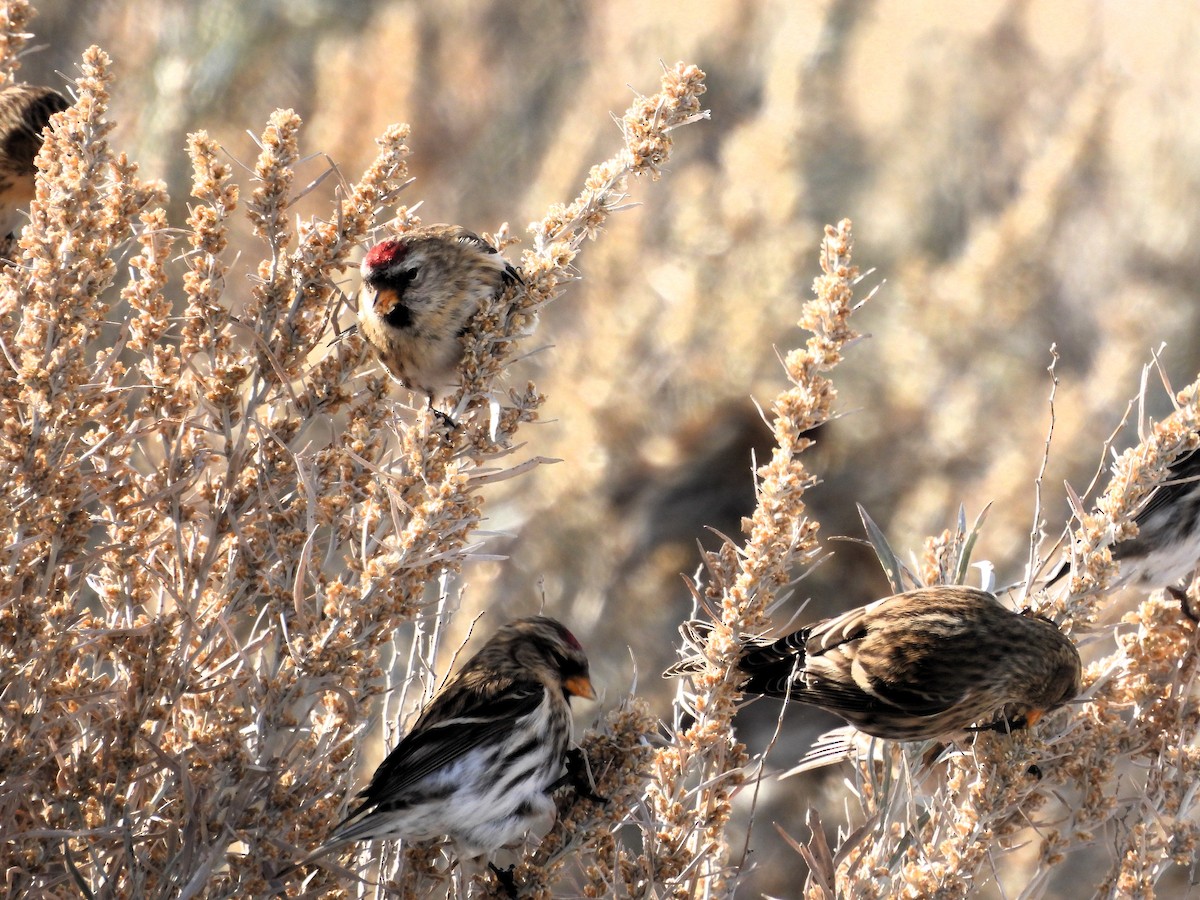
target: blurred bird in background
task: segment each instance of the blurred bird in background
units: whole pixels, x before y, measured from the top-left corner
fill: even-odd
[[[1196,569],[1200,559],[1200,450],[1195,450],[1173,462],[1168,470],[1165,480],[1152,491],[1133,518],[1139,530],[1135,536],[1112,545],[1112,558],[1121,566],[1116,586],[1131,585],[1147,589],[1175,588]],[[1049,574],[1046,585],[1052,585],[1071,572],[1071,561],[1068,554]]]
[[[21,84],[13,84],[0,89],[0,237],[10,249],[22,225],[23,213],[34,195],[35,158],[43,143],[43,133],[52,115],[66,109],[71,104],[53,88]]]

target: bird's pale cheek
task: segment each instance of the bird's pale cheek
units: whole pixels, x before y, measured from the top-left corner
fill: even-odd
[[[590,700],[594,700],[596,696],[594,688],[589,677],[585,674],[574,675],[565,679],[563,683],[564,688],[569,695],[582,697]]]

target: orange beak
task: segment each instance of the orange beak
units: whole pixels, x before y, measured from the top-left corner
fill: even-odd
[[[1041,709],[1034,709],[1025,714],[1025,728],[1031,728],[1045,715],[1045,710]]]
[[[373,302],[373,308],[377,315],[381,316],[386,316],[398,304],[399,300],[397,293],[393,290],[389,288],[382,288],[375,292],[375,296]]]
[[[593,700],[596,698],[596,694],[588,674],[572,675],[563,681],[563,686],[568,695],[582,697],[586,699]]]

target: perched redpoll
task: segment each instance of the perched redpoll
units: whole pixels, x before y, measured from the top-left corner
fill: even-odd
[[[1007,610],[992,593],[962,586],[934,586],[891,596],[801,629],[777,640],[757,639],[745,643],[738,668],[749,677],[744,686],[746,693],[788,698],[832,711],[866,734],[894,740],[920,740],[950,735],[973,725],[998,729],[1031,726],[1045,713],[1065,704],[1081,690],[1081,660],[1072,642],[1047,620]],[[667,675],[700,670],[705,662],[695,656],[674,666]]]
[[[370,249],[360,267],[364,284],[359,296],[359,328],[389,372],[411,390],[425,393],[431,401],[451,386],[463,354],[462,338],[481,303],[499,294],[507,284],[520,280],[518,272],[493,247],[474,234],[458,226],[438,225],[415,228],[396,239],[382,241]]]
[[[556,813],[551,793],[562,775],[571,735],[570,697],[594,698],[586,655],[577,639],[555,619],[532,616],[505,624],[455,675],[422,712],[413,727],[377,769],[356,806],[318,849],[279,876],[328,852],[357,841],[381,839],[425,840],[442,836],[451,837],[464,857],[479,857],[520,840],[533,826],[552,824]]]
[[[1113,544],[1111,557],[1121,565],[1117,585],[1132,585],[1152,589],[1177,585],[1195,570],[1200,562],[1200,450],[1196,450],[1175,461],[1166,474],[1166,479],[1152,491],[1133,518],[1139,530],[1135,537]],[[1053,584],[1070,572],[1070,559],[1065,557],[1049,576],[1046,585]]]
[[[34,196],[35,158],[43,143],[43,133],[52,115],[67,108],[69,104],[63,96],[53,89],[25,84],[12,84],[0,90],[0,238],[14,234],[20,229],[22,222],[21,211]]]

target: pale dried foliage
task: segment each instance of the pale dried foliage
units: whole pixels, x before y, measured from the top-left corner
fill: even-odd
[[[243,200],[219,148],[204,132],[190,136],[193,206],[181,241],[167,223],[162,186],[140,183],[136,168],[106,140],[110,59],[95,47],[84,56],[74,104],[47,138],[30,226],[21,235],[19,262],[0,271],[6,374],[3,393],[5,492],[3,793],[4,869],[9,892],[255,896],[267,893],[269,874],[324,835],[343,810],[396,629],[418,616],[452,614],[440,595],[473,552],[486,484],[528,473],[538,460],[506,467],[519,426],[534,419],[542,399],[533,386],[504,390],[495,382],[547,303],[569,279],[572,260],[621,199],[629,175],[656,175],[672,144],[668,132],[701,116],[702,72],[684,64],[665,71],[662,92],[638,101],[623,122],[626,149],[593,170],[578,200],[547,215],[522,260],[525,281],[479,313],[464,363],[464,386],[451,402],[457,424],[449,429],[428,408],[405,420],[380,375],[359,376],[364,348],[355,334],[334,342],[338,277],[408,182],[404,125],[386,130],[376,160],[325,219],[293,220],[301,120],[291,109],[274,112],[262,136],[245,210],[262,249],[248,301],[235,311],[223,295],[231,265],[228,227]],[[568,852],[603,841],[639,792],[655,720],[632,698],[583,740],[611,800],[602,810],[568,810],[530,869],[546,884]],[[174,244],[181,242],[183,313],[175,318],[164,295]],[[306,886],[319,891],[337,880],[320,869]],[[110,304],[122,255],[130,275]],[[402,207],[387,227],[401,229],[415,217]],[[406,867],[408,890],[422,890],[420,870]]]
[[[729,866],[730,795],[742,782],[742,771],[750,758],[732,730],[742,678],[736,667],[741,637],[763,631],[770,608],[790,579],[790,573],[818,551],[817,524],[808,518],[802,496],[812,480],[799,455],[813,443],[804,433],[831,419],[835,392],[824,374],[841,360],[841,350],[858,336],[848,326],[857,271],[850,263],[850,222],[828,228],[821,254],[822,275],[815,284],[817,297],[805,306],[800,323],[814,334],[803,349],[790,352],[783,365],[793,386],[777,396],[770,409],[776,446],[770,461],[756,471],[757,508],[742,527],[749,537],[742,548],[727,539],[718,551],[704,554],[705,577],[693,587],[698,600],[720,614],[702,650],[708,664],[683,694],[681,704],[692,724],[677,728],[668,747],[656,752],[647,800],[656,827],[649,848],[653,860],[652,881],[672,885],[674,896],[723,896],[733,892],[738,870]]]
[[[852,794],[857,809],[831,848],[817,818],[810,820],[811,837],[799,850],[812,867],[805,889],[806,897],[959,897],[972,895],[979,884],[995,877],[1010,896],[1044,896],[1056,869],[1075,851],[1098,845],[1106,850],[1107,866],[1087,879],[1096,897],[1151,897],[1168,868],[1194,865],[1200,819],[1195,786],[1200,770],[1200,710],[1195,689],[1200,656],[1196,623],[1181,611],[1180,602],[1158,592],[1141,602],[1115,626],[1096,624],[1113,597],[1105,588],[1115,569],[1108,544],[1137,532],[1131,516],[1174,459],[1195,447],[1200,419],[1199,382],[1178,393],[1176,411],[1119,459],[1095,513],[1080,511],[1076,560],[1070,586],[1062,583],[1033,595],[1031,608],[1056,620],[1079,643],[1103,648],[1084,673],[1084,692],[1076,702],[1042,720],[1035,730],[1006,735],[982,734],[961,746],[935,744],[877,746],[856,740]],[[946,574],[938,556],[959,557],[965,535],[961,532],[927,544],[925,575]],[[1004,859],[1029,844],[1037,851],[1031,859],[1010,867]],[[1020,874],[996,876],[1013,868]]]
[[[1129,534],[1130,513],[1196,435],[1198,390],[1145,391],[1141,431],[1098,499],[1067,506],[1057,485],[1081,476],[1118,418],[1149,347],[1172,335],[1162,368],[1195,372],[1196,143],[1188,121],[1155,119],[1156,103],[1195,100],[1188,41],[1196,14],[1092,11],[1088,30],[1055,2],[1013,2],[967,18],[952,3],[916,18],[902,5],[713,3],[647,12],[643,3],[289,4],[130,2],[91,18],[48,4],[42,21],[74,48],[102,41],[120,62],[114,96],[105,54],[57,55],[31,81],[79,69],[74,105],[55,125],[17,264],[0,270],[0,407],[5,490],[0,501],[0,874],[10,896],[269,896],[269,875],[322,840],[373,766],[446,674],[481,609],[472,646],[506,616],[546,610],[580,634],[608,696],[581,738],[606,805],[559,794],[560,821],[544,840],[506,858],[521,896],[1038,896],[1148,896],[1183,892],[1196,853],[1196,630],[1172,601],[1113,593],[1108,541]],[[816,534],[862,534],[853,505],[861,500],[898,546],[915,545],[960,505],[991,508],[976,551],[1010,573],[1021,565],[1046,426],[1044,358],[1052,340],[1062,354],[1041,526],[1056,536],[1073,510],[1075,577],[1029,600],[1077,639],[1088,663],[1084,697],[1023,734],[985,735],[951,748],[860,743],[857,761],[776,783],[830,720],[793,710],[766,758],[777,705],[740,708],[732,652],[738,635],[784,625],[810,596],[805,621],[874,599],[888,588],[871,555]],[[481,228],[578,192],[534,223],[524,251],[502,225],[492,230],[526,281],[480,314],[449,430],[371,365],[345,311],[360,246],[425,218]],[[285,886],[291,896],[505,895],[493,877],[465,878],[440,847],[382,843],[310,868]],[[820,223],[869,202],[856,235],[889,284],[862,316],[874,338],[839,365],[837,405],[827,372],[853,339],[849,224],[825,232],[816,297],[800,308]],[[699,70],[677,66],[619,122],[626,146],[604,164],[615,132],[605,116],[663,47],[672,58],[705,58],[715,123],[673,149],[668,131],[701,115]],[[657,681],[694,599],[714,613],[706,671],[679,692]],[[929,541],[914,568],[927,583],[959,577],[974,537],[961,526]],[[0,8],[0,65],[9,76],[29,41],[30,6],[10,0]],[[629,175],[670,175],[621,218]],[[1123,38],[1145,28],[1165,47],[1154,70]],[[123,146],[171,186],[141,180]],[[1134,60],[1115,76],[1096,59]]]

